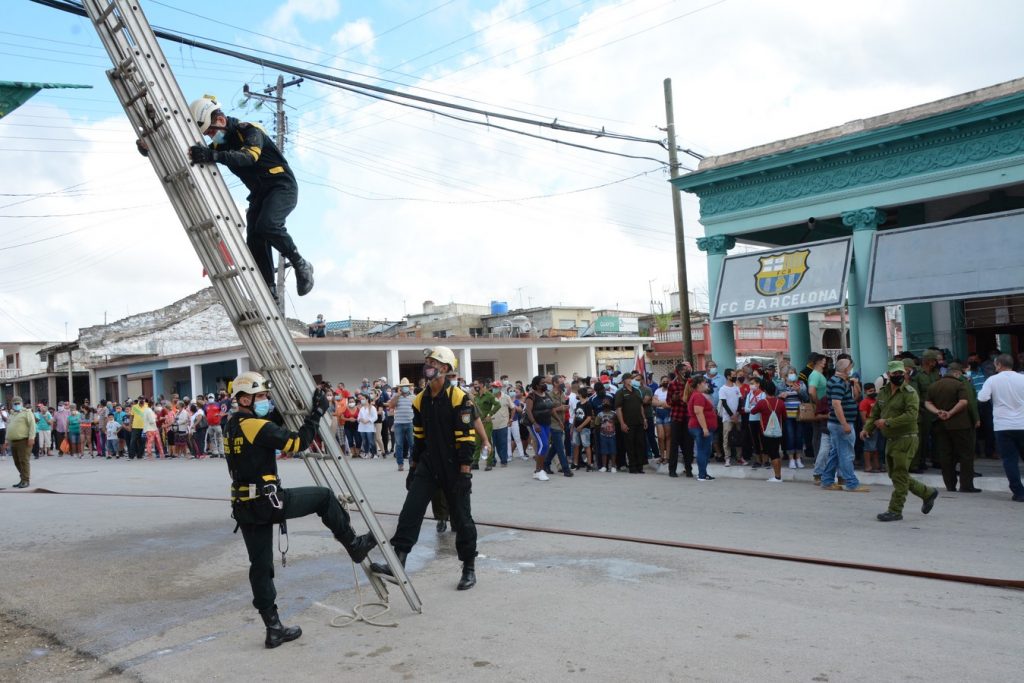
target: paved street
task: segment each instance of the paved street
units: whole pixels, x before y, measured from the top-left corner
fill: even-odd
[[[496,528],[487,522],[605,533],[988,577],[1024,580],[1024,506],[1012,503],[995,469],[982,479],[996,490],[970,495],[944,492],[927,518],[912,497],[901,523],[879,524],[873,515],[884,510],[891,488],[875,485],[868,494],[822,491],[803,481],[769,485],[760,479],[720,476],[716,481],[592,473],[535,483],[523,461],[474,478],[474,511],[480,534],[477,587],[463,594],[453,590],[459,574],[452,534],[437,535],[429,519],[408,565],[425,610],[415,616],[396,590],[389,615],[398,628],[330,627],[331,618],[358,601],[351,566],[316,517],[292,521],[289,565],[276,573],[284,622],[303,627],[302,639],[272,651],[262,649],[263,627],[250,603],[245,549],[228,515],[226,467],[222,461],[105,461],[51,458],[33,461],[32,485],[69,495],[0,491],[0,509],[7,533],[0,561],[4,680],[130,678],[151,681],[209,680],[538,681],[685,681],[1007,680],[1015,678],[1024,623],[1024,592],[871,572],[633,543]],[[389,534],[404,496],[402,478],[391,459],[352,463]],[[281,463],[285,484],[304,485],[310,481],[303,462]],[[9,481],[16,479],[10,459],[0,465]],[[363,598],[373,596],[363,580]]]

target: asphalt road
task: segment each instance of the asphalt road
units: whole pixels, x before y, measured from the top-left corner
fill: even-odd
[[[396,590],[388,615],[398,627],[329,626],[333,617],[373,594],[362,576],[358,594],[351,565],[316,517],[291,521],[289,566],[277,569],[279,604],[285,623],[301,625],[303,637],[270,652],[262,647],[263,627],[250,602],[245,549],[229,517],[224,461],[113,461],[51,457],[33,462],[32,485],[62,494],[0,491],[0,511],[6,528],[1,564],[0,680],[239,680],[502,681],[710,681],[1009,680],[1016,677],[1024,625],[1024,591],[636,543],[497,528],[489,523],[576,530],[1005,579],[1024,580],[1024,505],[1011,503],[1008,492],[942,493],[932,514],[924,517],[911,497],[902,523],[880,524],[873,517],[886,507],[890,488],[875,485],[869,494],[823,491],[805,482],[767,483],[761,479],[720,477],[711,483],[668,476],[588,473],[536,483],[523,462],[474,477],[473,506],[479,529],[478,585],[469,592],[454,591],[459,574],[452,533],[439,536],[428,519],[408,567],[425,609],[414,615]],[[390,459],[352,463],[386,531],[392,531],[404,497],[403,477]],[[303,462],[281,463],[286,486],[311,483]],[[9,458],[0,468],[12,483],[17,478]]]

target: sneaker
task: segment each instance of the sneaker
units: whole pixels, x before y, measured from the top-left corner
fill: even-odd
[[[780,478],[774,477],[769,478],[765,481],[769,482],[776,483],[781,483],[783,480]]]
[[[822,490],[833,491],[839,491],[843,490],[843,485],[836,483],[828,485],[821,485]]]
[[[606,467],[602,467],[597,470],[597,471],[602,473],[606,473],[608,471]]]
[[[697,481],[712,481],[716,478],[710,475],[706,475],[703,477],[697,477]]]
[[[751,469],[760,469],[761,465],[760,463],[756,462],[755,462],[750,465]]]
[[[574,475],[574,473],[570,470],[563,472],[563,476],[566,477],[573,477]]]
[[[792,460],[790,460],[788,465],[789,469],[797,469],[796,461]]]
[[[801,459],[797,459],[796,461],[796,465],[797,469],[804,469],[804,465]]]
[[[820,483],[821,479],[821,475],[819,474],[814,474],[813,477],[813,481],[816,483]]]
[[[863,485],[859,485],[852,488],[845,488],[846,492],[851,492],[866,493],[870,491],[869,487]],[[937,496],[937,490],[936,493]]]
[[[612,473],[616,473],[617,471],[615,467],[611,467],[607,470]]]
[[[485,466],[484,471],[491,471],[493,470],[493,466],[489,464]]]
[[[548,481],[549,479],[547,473],[543,470],[534,472],[533,478],[540,481]]]
[[[725,463],[724,461],[724,467],[731,467],[731,463],[729,459],[726,459]]]
[[[741,458],[739,458],[737,462],[738,462],[738,465],[743,466],[749,465],[748,464],[748,463],[745,459]]]

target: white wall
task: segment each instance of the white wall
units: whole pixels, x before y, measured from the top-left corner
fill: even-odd
[[[583,376],[587,375],[588,367],[588,347],[569,346],[557,348],[540,348],[538,358],[540,364],[557,364],[557,373],[569,376],[576,372]]]
[[[312,375],[322,375],[323,379],[335,385],[339,382],[344,382],[347,387],[357,387],[363,377],[372,379],[387,375],[386,348],[372,351],[350,351],[330,353],[319,351],[304,351],[303,353]],[[422,351],[417,356],[422,361]]]

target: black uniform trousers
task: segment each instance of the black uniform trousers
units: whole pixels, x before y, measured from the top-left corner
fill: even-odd
[[[337,540],[347,547],[351,544],[355,537],[348,513],[329,489],[324,487],[301,487],[289,489],[282,489],[280,493],[283,505],[283,515],[285,519],[292,519],[315,513],[321,517],[325,526],[330,529]],[[254,597],[253,606],[259,611],[275,606],[277,593],[274,584],[274,563],[273,524],[239,524],[250,560],[249,579]]]
[[[272,248],[293,262],[299,258],[295,243],[287,232],[285,225],[286,218],[296,206],[298,193],[297,186],[290,182],[277,182],[258,194],[254,192],[249,197],[250,203],[246,214],[247,228],[247,243],[258,269],[269,287],[275,284]]]
[[[447,500],[452,529],[456,535],[456,548],[459,559],[464,562],[471,561],[476,557],[477,530],[471,515],[470,492],[460,493],[454,489],[453,483],[458,474],[453,471],[435,472],[435,468],[425,461],[420,461],[415,467],[408,493],[399,517],[397,529],[391,541],[394,550],[408,553],[417,542],[427,505],[431,503],[436,491],[440,489]]]
[[[630,431],[623,433],[623,439],[628,459],[629,472],[633,473],[642,472],[646,461],[646,434],[642,423],[638,423],[633,425],[628,425]]]
[[[694,458],[694,450],[693,437],[689,432],[687,422],[672,420],[670,424],[669,473],[676,473],[678,465],[680,449],[682,452],[685,472],[691,472]]]

